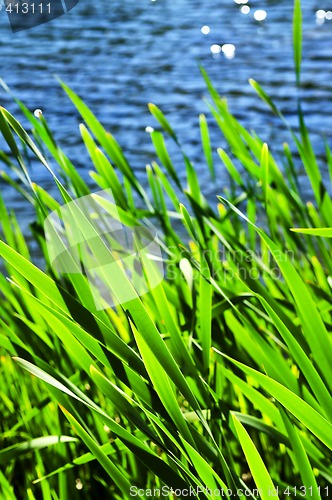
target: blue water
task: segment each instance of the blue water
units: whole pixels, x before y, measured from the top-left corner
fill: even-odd
[[[208,95],[198,68],[198,61],[204,65],[221,94],[228,97],[231,109],[244,125],[253,128],[272,145],[277,156],[288,136],[281,124],[258,98],[247,82],[250,77],[259,81],[292,123],[296,126],[296,93],[294,82],[291,23],[292,19],[292,0],[251,0],[246,5],[251,8],[249,13],[233,0],[132,0],[96,1],[80,0],[79,5],[66,15],[45,25],[15,34],[11,32],[5,11],[0,12],[0,75],[15,93],[32,110],[40,107],[65,151],[86,179],[91,165],[81,145],[78,127],[80,120],[74,108],[55,80],[55,74],[71,86],[86,102],[123,147],[138,176],[144,178],[145,165],[155,158],[146,126],[156,126],[146,107],[147,102],[154,102],[165,112],[198,169],[203,190],[209,198],[221,192],[229,181],[221,164],[217,166],[217,182],[212,185],[202,158],[197,114],[207,111],[203,98]],[[315,148],[321,159],[325,173],[323,134],[332,144],[332,19],[319,22],[316,11],[332,9],[332,0],[304,0],[303,101]],[[17,192],[1,183],[7,205],[16,209],[21,220],[26,226],[32,219],[32,213]],[[40,165],[33,165],[32,178],[51,192],[55,192],[50,176]],[[222,53],[212,54],[211,45],[234,44],[235,56],[229,59]],[[0,91],[0,104],[17,114],[17,107],[5,92]],[[214,148],[223,143],[216,129],[212,126],[212,139]],[[268,16],[261,23],[254,18],[256,10],[264,10]],[[183,172],[180,158],[175,156],[176,167]],[[202,34],[201,26],[209,26],[209,34]],[[299,169],[300,180],[304,173]]]

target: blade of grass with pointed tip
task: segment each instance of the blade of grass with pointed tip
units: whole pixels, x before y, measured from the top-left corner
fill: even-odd
[[[84,429],[79,423],[65,408],[61,407],[62,410],[75,431],[102,466],[114,482],[115,486],[119,488],[124,498],[130,498],[129,492],[131,484],[125,476],[123,471],[119,470],[103,451],[99,445],[91,437]]]
[[[150,112],[163,128],[173,139],[177,144],[179,144],[175,133],[165,116],[162,112],[155,104],[149,102],[148,107]]]
[[[285,411],[281,409],[281,413],[290,442],[293,450],[292,459],[293,462],[301,476],[303,486],[309,491],[311,492],[310,497],[315,500],[319,500],[322,498],[318,492],[318,487],[314,473],[306,452],[297,430],[290,420]]]
[[[332,236],[332,228],[290,228],[291,231],[300,233],[304,234],[308,234],[314,236],[318,236],[322,237],[331,238]]]
[[[166,169],[166,170],[170,176],[181,190],[181,184],[177,174],[166,147],[163,135],[157,131],[153,131],[150,135],[157,154],[162,163]]]
[[[37,438],[31,439],[33,440],[18,443],[9,447],[5,448],[0,451],[0,463],[4,464],[22,455],[30,452],[36,450],[49,447],[60,443],[73,442],[77,442],[77,438],[69,436],[65,436],[61,435],[57,436],[45,436]]]
[[[230,413],[235,427],[235,430],[238,437],[247,460],[251,472],[255,482],[259,490],[262,500],[270,500],[271,496],[271,492],[275,490],[275,487],[267,469],[258,451],[248,433],[234,413]],[[280,497],[276,496],[277,500]]]
[[[294,3],[293,26],[293,39],[294,55],[294,59],[296,76],[296,80],[298,87],[300,84],[301,71],[302,53],[302,17],[301,0],[295,0]]]
[[[218,353],[226,358],[232,363],[239,367],[243,372],[252,377],[268,392],[276,399],[287,409],[301,422],[319,439],[328,447],[332,450],[332,424],[321,415],[307,403],[288,389],[269,377],[221,353]]]
[[[204,114],[200,114],[199,119],[201,135],[201,139],[203,150],[208,167],[210,171],[211,177],[213,179],[215,179],[215,174],[213,158],[208,125],[207,122],[206,117]]]
[[[229,156],[222,148],[218,148],[217,151],[220,158],[227,170],[230,176],[238,185],[243,186],[244,186],[243,179],[232,161]]]

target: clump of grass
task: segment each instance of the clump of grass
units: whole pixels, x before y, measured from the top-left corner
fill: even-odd
[[[96,498],[129,498],[143,488],[147,496],[159,496],[146,490],[165,488],[171,498],[184,498],[188,489],[194,497],[213,499],[220,490],[225,497],[271,498],[284,497],[327,498],[332,487],[331,452],[332,445],[331,252],[332,204],[313,150],[303,116],[299,108],[299,133],[289,130],[312,187],[312,202],[304,203],[299,188],[291,148],[285,144],[283,169],[259,137],[241,126],[202,69],[210,94],[209,109],[228,146],[217,150],[221,163],[214,162],[206,117],[201,116],[202,153],[213,178],[223,166],[238,189],[226,198],[220,196],[216,206],[209,205],[202,192],[196,172],[165,115],[154,105],[149,106],[161,129],[151,133],[157,159],[146,170],[151,198],[136,177],[118,143],[70,88],[61,84],[85,122],[80,127],[83,142],[91,157],[93,190],[112,189],[117,209],[127,223],[138,226],[153,220],[161,228],[166,274],[164,281],[147,293],[124,304],[102,310],[91,308],[91,293],[87,277],[81,274],[60,275],[50,264],[42,226],[48,214],[59,207],[59,203],[30,177],[25,153],[28,149],[53,177],[64,204],[92,192],[56,142],[44,118],[33,116],[20,101],[16,101],[34,129],[30,135],[6,109],[0,111],[0,128],[12,154],[1,153],[2,160],[20,176],[20,183],[4,175],[36,209],[34,234],[45,260],[45,272],[32,264],[29,248],[14,215],[1,203],[2,238],[0,251],[6,270],[0,277],[4,299],[1,303],[0,342],[2,357],[2,450],[0,454],[0,490],[3,498]],[[301,48],[301,3],[296,0],[294,14],[294,45],[297,82],[300,86]],[[167,149],[167,140],[175,141],[182,153],[187,185],[182,184]],[[280,112],[256,81],[251,83],[261,98],[284,120]],[[183,224],[183,232],[174,231],[174,220]],[[327,145],[327,161],[331,171],[331,152]],[[186,204],[179,203],[179,195],[185,195]],[[56,163],[59,173],[50,167]]]

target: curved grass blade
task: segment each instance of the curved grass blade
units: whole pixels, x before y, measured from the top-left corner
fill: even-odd
[[[232,363],[240,368],[243,372],[252,377],[269,393],[276,399],[287,409],[330,449],[332,450],[332,424],[321,415],[307,403],[288,389],[269,377],[233,359],[226,355],[219,352],[220,355],[226,358]]]
[[[308,235],[323,237],[328,238],[332,238],[332,228],[290,228],[290,232],[291,231],[303,234],[310,234]]]
[[[120,490],[124,498],[129,499],[130,497],[130,490],[131,484],[125,475],[123,471],[119,470],[119,469],[109,458],[103,451],[99,445],[90,436],[73,416],[64,408],[60,406],[61,409],[72,426],[75,431],[82,440],[93,454],[105,470],[114,482],[115,486]]]
[[[262,500],[270,500],[271,494],[275,489],[274,485],[267,469],[261,457],[249,435],[235,414],[231,413],[232,420],[238,437],[247,460],[251,473],[259,490],[260,496]],[[279,497],[274,495],[274,497],[278,499]]]
[[[293,457],[292,459],[298,470],[301,476],[302,480],[302,484],[305,486],[306,490],[311,492],[310,497],[316,500],[321,500],[315,476],[314,474],[306,452],[297,430],[292,424],[286,413],[281,409],[281,413],[293,450]]]
[[[22,442],[3,449],[0,452],[0,464],[4,464],[12,460],[32,451],[41,449],[49,447],[60,443],[75,442],[79,441],[75,438],[70,436],[58,435],[60,436],[53,435],[55,436],[45,436],[33,439],[29,441]]]

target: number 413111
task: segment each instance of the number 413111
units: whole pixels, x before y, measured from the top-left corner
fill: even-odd
[[[6,11],[12,14],[12,13],[23,14],[50,14],[51,12],[51,3],[46,4],[40,3],[41,4],[29,3],[11,2],[6,6]]]
[[[328,486],[321,488],[320,486],[312,487],[301,486],[299,487],[287,487],[287,488],[283,490],[283,495],[288,496],[297,497],[295,496],[301,497],[305,497],[309,498],[315,496],[315,498],[317,493],[323,498],[328,498],[329,496],[329,486]]]

